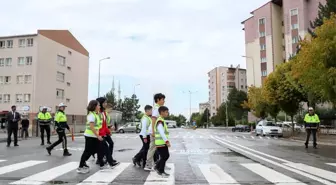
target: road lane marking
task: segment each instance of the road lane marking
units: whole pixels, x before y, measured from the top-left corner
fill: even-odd
[[[167,166],[171,168],[170,170],[166,170],[167,173],[171,175],[167,178],[168,177],[163,177],[159,175],[158,175],[156,171],[151,171],[147,178],[145,183],[143,184],[146,185],[174,185],[175,183],[175,171],[174,164],[172,163],[166,163]]]
[[[199,164],[198,166],[204,176],[210,185],[227,184],[236,184],[238,185],[237,181],[228,174],[221,169],[217,164]]]
[[[115,167],[114,169],[102,170],[99,171],[90,176],[82,182],[77,184],[78,185],[107,185],[110,183],[126,169],[130,164],[131,163],[121,163],[121,164]]]
[[[259,137],[260,139],[264,139],[260,136]]]
[[[255,139],[255,137],[253,136],[250,137],[253,139]]]
[[[325,163],[332,166],[335,166],[336,168],[336,163]]]
[[[264,166],[260,164],[254,163],[246,163],[244,164],[240,164],[243,166],[256,174],[273,183],[279,185],[305,185],[305,183],[303,183],[297,180],[287,176],[283,174]]]
[[[0,160],[0,162],[4,162],[8,160]]]
[[[64,164],[36,174],[30,176],[22,179],[21,180],[10,183],[11,184],[15,184],[34,185],[38,185],[43,184],[56,178],[73,170],[77,168],[78,166],[78,162],[70,162],[65,164]]]
[[[235,138],[238,138],[236,135]]]
[[[245,139],[247,138],[245,136],[241,136]]]
[[[48,161],[43,161],[29,160],[29,161],[18,163],[6,166],[0,167],[0,175],[11,172],[25,168],[29,167],[43,163],[44,163]]]
[[[269,159],[268,159],[254,153],[258,153],[263,155],[268,156],[271,158],[277,158],[267,154],[248,148],[238,144],[233,143],[229,141],[215,136],[211,138],[217,141],[234,149],[238,150],[242,152],[250,155],[254,157],[262,160],[269,163],[274,165],[285,169],[289,171],[293,172],[311,179],[322,183],[328,185],[335,185],[335,183],[333,183],[324,179],[320,178],[316,176],[305,173],[301,171],[284,165]],[[287,161],[286,160],[278,158],[283,161]],[[255,152],[253,153],[246,150],[248,150]],[[288,163],[291,163],[289,160]]]
[[[332,181],[336,181],[336,173],[329,171],[314,167],[310,166],[300,163],[285,163],[285,165],[302,171],[315,175],[317,175],[321,177]]]
[[[270,137],[265,137],[268,139],[270,139]]]

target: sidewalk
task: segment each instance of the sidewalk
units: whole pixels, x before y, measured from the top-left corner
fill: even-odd
[[[324,145],[336,146],[336,135],[323,135],[321,134],[317,136],[317,144]],[[289,138],[289,139],[294,141],[305,142],[306,138],[306,134],[300,134],[300,135],[292,137]],[[311,134],[310,138],[310,142],[312,142],[313,138]]]

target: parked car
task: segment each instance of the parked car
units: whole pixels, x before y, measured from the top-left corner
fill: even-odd
[[[118,131],[118,133],[133,132],[140,133],[141,129],[139,128],[140,122],[129,122],[119,128]]]
[[[251,130],[250,126],[246,125],[236,125],[236,126],[232,128],[232,132],[238,131],[239,132],[250,132]]]
[[[256,131],[256,136],[262,135],[263,136],[267,135],[276,136],[282,137],[283,135],[283,131],[281,127],[280,127],[276,124],[274,122],[265,120],[260,120],[262,121],[259,121],[256,127],[255,133]]]

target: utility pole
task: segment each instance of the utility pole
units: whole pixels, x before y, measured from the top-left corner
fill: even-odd
[[[191,119],[192,114],[191,111],[191,96],[192,94],[198,92],[196,91],[192,91],[188,90],[187,92],[183,91],[183,93],[189,93],[189,105],[190,119],[190,124],[192,120]]]
[[[226,127],[228,127],[228,113],[227,109],[228,105],[228,102],[226,102],[226,107],[225,105],[226,109]]]

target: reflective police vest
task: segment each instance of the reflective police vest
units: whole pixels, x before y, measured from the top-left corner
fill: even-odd
[[[61,123],[67,122],[67,117],[64,112],[60,111],[58,111],[57,113],[56,111],[55,118],[56,119],[54,119],[56,123],[55,122],[55,126],[56,126],[60,129],[65,129],[66,125],[65,125]]]
[[[51,121],[51,117],[52,118],[49,112],[44,112],[46,113],[40,112],[39,112],[38,116],[38,120],[40,125],[49,125]]]
[[[161,121],[162,122],[163,122],[164,133],[167,139],[168,139],[169,135],[169,134],[168,130],[167,125],[164,119],[160,116],[156,121],[154,128],[155,134],[155,145],[158,146],[164,146],[165,144],[165,142],[161,136],[157,129],[158,124],[157,123]]]
[[[317,114],[312,115],[311,117],[308,112],[305,116],[304,120],[305,122],[305,126],[307,127],[316,128],[320,122],[319,118]]]
[[[147,135],[149,132],[149,126],[150,126],[152,121],[150,117],[145,114],[144,116],[143,114],[143,118],[142,116],[141,120],[146,119],[147,119],[146,131]],[[140,123],[140,128],[142,128],[142,120]]]
[[[102,120],[101,120],[99,115],[95,112],[89,112],[88,116],[89,115],[92,114],[95,118],[95,122],[94,127],[96,131],[100,131],[99,130],[102,126]],[[93,137],[97,137],[93,132],[90,127],[90,123],[88,120],[86,124],[86,129],[84,133],[87,136]]]
[[[110,127],[111,125],[111,118],[107,112],[105,111],[104,110],[106,117],[106,121],[107,127]],[[103,120],[103,113],[101,113],[101,118],[102,116],[101,120]]]

